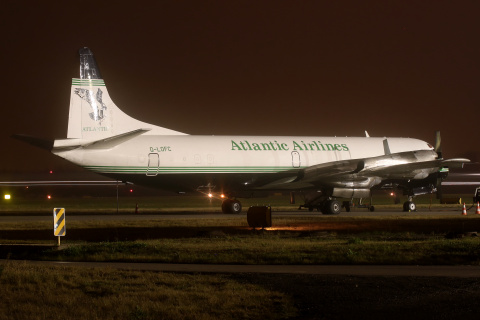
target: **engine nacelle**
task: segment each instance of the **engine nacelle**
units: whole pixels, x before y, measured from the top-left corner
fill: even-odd
[[[347,198],[366,198],[370,196],[370,189],[360,189],[340,188],[334,188],[333,191],[332,196],[336,197]]]

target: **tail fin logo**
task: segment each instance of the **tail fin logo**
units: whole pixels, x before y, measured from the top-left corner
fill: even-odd
[[[103,103],[102,98],[103,93],[99,88],[96,94],[94,94],[93,90],[77,88],[75,88],[74,93],[78,96],[83,100],[87,101],[90,105],[93,111],[89,113],[90,118],[95,121],[99,121],[100,126],[102,122],[106,115],[107,106]]]

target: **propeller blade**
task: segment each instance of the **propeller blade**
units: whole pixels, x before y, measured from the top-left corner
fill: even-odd
[[[435,145],[434,149],[436,153],[437,152],[439,160],[440,159],[442,159],[442,155],[441,138],[440,131],[436,131],[435,134]]]

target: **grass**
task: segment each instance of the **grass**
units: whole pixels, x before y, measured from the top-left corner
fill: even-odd
[[[38,246],[32,247],[25,244],[52,245],[57,241],[53,236],[52,222],[5,222],[0,227],[0,242],[5,245],[0,247],[0,256],[21,259],[59,260],[68,261],[121,261],[144,262],[226,264],[451,264],[463,264],[480,265],[480,237],[470,237],[447,239],[446,234],[454,236],[463,232],[480,230],[480,220],[478,215],[451,217],[424,214],[412,216],[407,215],[380,217],[365,216],[347,217],[338,216],[284,217],[274,217],[274,227],[263,231],[253,231],[247,226],[245,216],[220,215],[215,219],[162,219],[160,215],[144,220],[127,219],[101,221],[79,220],[67,221],[67,235],[63,237],[61,250]]]
[[[0,268],[0,319],[158,319],[280,319],[295,316],[296,312],[291,298],[284,294],[258,285],[243,283],[226,275],[176,274],[171,273],[107,270],[76,267],[45,267],[7,261]]]
[[[422,236],[382,234],[372,238],[368,233],[352,236],[327,235],[300,237],[287,237],[275,235],[267,235],[259,237],[251,237],[227,236],[219,238],[205,238],[171,239],[125,242],[110,242],[90,243],[71,245],[62,250],[51,249],[41,253],[38,259],[77,261],[102,261],[184,263],[219,264],[321,264],[424,265],[440,265],[465,264],[480,265],[480,242],[477,238],[445,239],[441,236]]]

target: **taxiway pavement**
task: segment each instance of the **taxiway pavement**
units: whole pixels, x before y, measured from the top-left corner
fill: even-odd
[[[222,219],[229,218],[246,219],[246,211],[239,214],[225,214],[218,212],[156,212],[144,214],[141,211],[139,214],[131,213],[110,214],[86,212],[70,212],[67,207],[66,212],[66,216],[69,221],[109,221],[138,220],[189,219]],[[462,209],[460,205],[458,208],[438,209],[420,209],[415,212],[404,212],[397,210],[379,210],[372,212],[365,210],[358,210],[350,212],[344,212],[335,216],[325,216],[318,212],[300,211],[272,211],[272,220],[276,217],[287,217],[291,218],[300,217],[316,217],[320,216],[327,217],[381,217],[385,216],[412,217],[432,216],[445,217],[457,217],[462,216]],[[28,213],[0,214],[0,222],[25,222],[52,221],[52,213],[50,212],[32,214]],[[474,207],[467,212],[467,215],[476,215]]]
[[[0,260],[0,264],[9,263],[26,263],[34,265],[63,266],[99,268],[109,268],[123,270],[152,271],[165,272],[196,273],[257,273],[282,274],[336,275],[361,276],[408,276],[431,277],[443,277],[476,278],[480,277],[480,266],[409,266],[387,265],[240,265],[218,264],[175,264],[153,263],[132,263],[110,262],[81,262],[37,261],[28,261]]]

